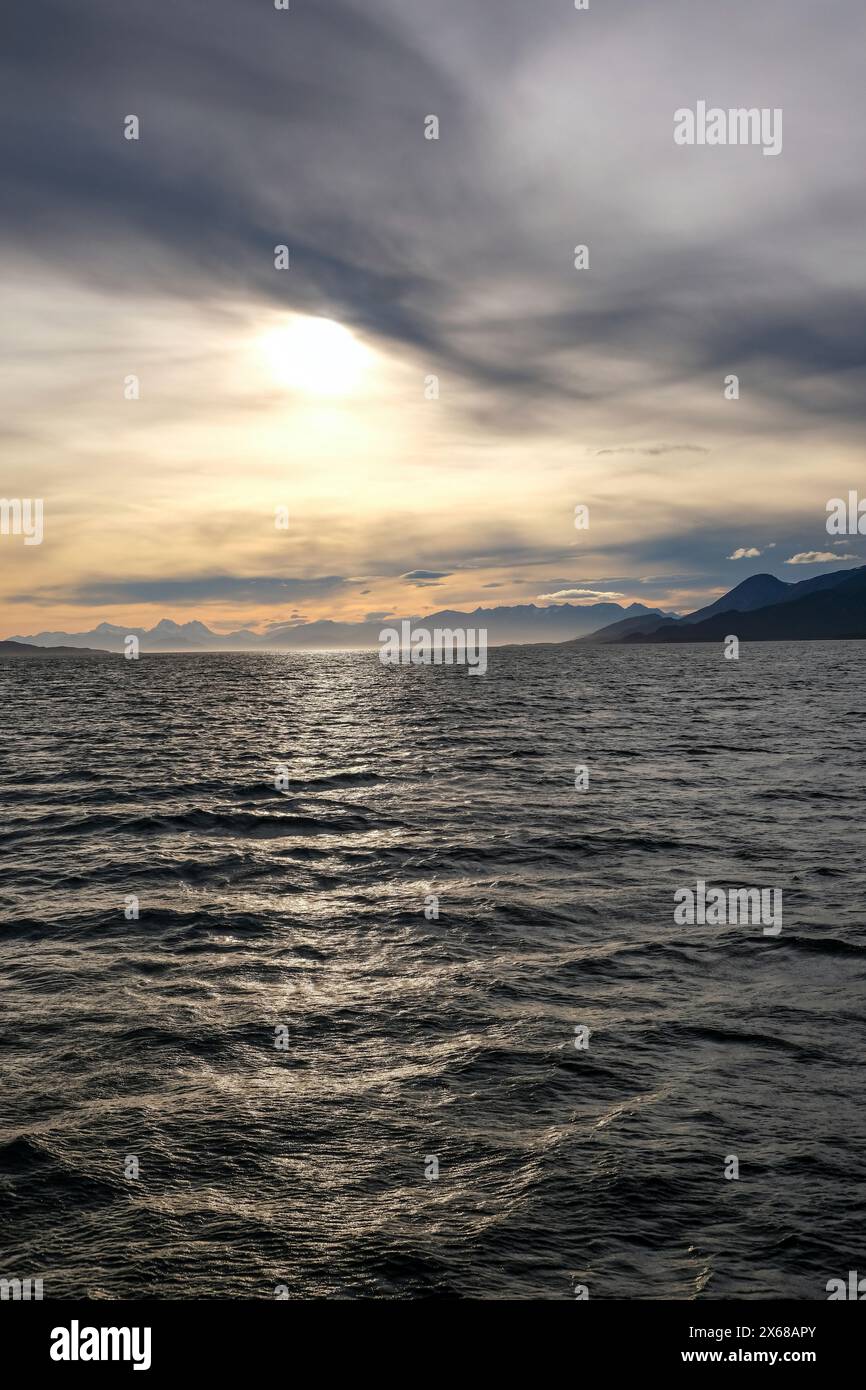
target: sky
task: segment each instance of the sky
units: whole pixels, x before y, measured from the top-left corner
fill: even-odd
[[[854,0],[653,0],[594,0],[580,12],[567,0],[295,0],[283,11],[268,0],[40,0],[5,0],[0,39],[0,141],[4,194],[0,225],[0,497],[44,500],[43,543],[0,534],[0,635],[198,618],[217,631],[329,617],[344,620],[497,604],[614,601],[689,611],[760,571],[791,582],[866,559],[866,538],[834,539],[825,530],[827,500],[866,487],[861,457],[866,396],[866,91],[862,79],[866,9]],[[675,111],[697,105],[782,110],[783,149],[674,143]],[[739,399],[725,398],[729,375],[739,377]],[[575,507],[589,508],[589,526],[576,529]],[[575,268],[575,247],[587,246],[589,266]]]

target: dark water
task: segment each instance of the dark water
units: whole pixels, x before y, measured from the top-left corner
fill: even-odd
[[[2,1119],[0,1123],[0,1275],[44,1277],[46,1297],[272,1297],[280,1284],[293,1296],[573,1297],[576,1281],[595,1298],[826,1298],[826,1280],[866,1268],[862,1075],[866,949],[863,852],[865,644],[746,645],[737,664],[715,647],[492,650],[486,679],[448,668],[385,669],[372,654],[143,657],[140,662],[10,661],[2,665]],[[724,885],[782,887],[784,928],[674,926],[673,893],[700,878]],[[272,785],[278,762],[291,768],[288,795]],[[577,763],[590,766],[590,791],[574,791]],[[589,1051],[574,1048],[574,1027],[592,1027]],[[439,921],[424,919],[426,894],[440,897]],[[125,920],[126,896],[140,898],[140,920]],[[740,1180],[724,1179],[726,1156],[739,1157]],[[427,1156],[439,1157],[439,1180],[425,1178]],[[276,1026],[288,1028],[288,1051],[275,1049]],[[127,1155],[139,1158],[139,1179],[124,1176]]]

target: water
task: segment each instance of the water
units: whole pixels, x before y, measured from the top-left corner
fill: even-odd
[[[593,1298],[826,1298],[826,1280],[864,1267],[863,985],[865,956],[863,843],[865,643],[751,644],[731,663],[714,647],[492,649],[485,679],[454,668],[384,669],[373,654],[216,655],[2,662],[2,1106],[0,1110],[0,1274],[44,1277],[46,1297],[249,1298],[340,1296],[570,1298],[583,1282]],[[724,885],[782,887],[785,926],[775,939],[755,927],[675,927],[672,894],[700,878]],[[589,765],[590,791],[574,790],[575,765]],[[274,789],[277,763],[290,767],[289,793]],[[589,1051],[574,1048],[575,1026],[592,1028]],[[439,920],[425,920],[426,895],[439,896]],[[739,1181],[723,1178],[727,1156],[739,1157]],[[139,920],[123,915],[130,895],[140,899]],[[124,1176],[127,1157],[139,1159],[139,1178]]]

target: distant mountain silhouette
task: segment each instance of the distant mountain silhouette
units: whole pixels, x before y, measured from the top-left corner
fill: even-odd
[[[649,634],[634,634],[625,638],[626,642],[673,642],[722,641],[731,634],[748,641],[866,639],[866,566],[854,572],[833,587],[810,592],[800,597],[747,612],[734,610],[719,614],[695,624],[677,623]]]
[[[335,622],[330,620],[274,625],[265,635],[242,629],[225,635],[216,633],[197,621],[180,624],[165,618],[150,629],[121,626],[104,622],[89,631],[75,633],[44,631],[32,636],[15,636],[16,643],[80,647],[95,645],[104,650],[122,652],[126,636],[135,635],[143,652],[227,650],[357,649],[377,647],[381,629],[396,626],[411,615],[406,614],[372,622]],[[488,642],[495,645],[554,642],[581,635],[626,616],[663,617],[663,613],[636,602],[625,607],[615,603],[577,605],[565,603],[544,607],[525,605],[478,608],[472,611],[444,610],[423,617],[411,616],[412,625],[430,628],[487,628]]]
[[[744,580],[733,589],[712,603],[680,619],[685,624],[694,624],[722,613],[733,610],[742,611],[749,611],[771,605],[784,600],[791,586],[769,574],[758,574]]]
[[[415,628],[486,628],[491,645],[573,642],[604,643],[657,643],[719,641],[732,634],[747,640],[795,640],[866,638],[866,568],[845,569],[787,585],[770,574],[753,575],[714,602],[681,618],[635,603],[624,607],[615,603],[500,606],[469,611],[446,610],[409,618]],[[361,649],[377,647],[381,629],[398,626],[408,615],[367,622],[339,622],[324,620],[308,623],[274,624],[265,635],[242,629],[226,634],[215,633],[198,620],[180,624],[165,618],[148,630],[103,622],[87,632],[47,632],[0,641],[0,655],[123,652],[126,637],[136,635],[142,652],[239,651]]]
[[[651,633],[666,625],[675,623],[679,620],[669,616],[660,617],[656,614],[633,617],[621,620],[581,637],[570,640],[592,644],[617,643],[634,633]]]
[[[836,587],[857,571],[850,568],[792,583],[785,583],[768,574],[755,575],[747,579],[712,604],[684,617],[680,621],[689,625],[704,621],[720,613],[731,611],[748,612],[781,603],[793,602],[812,593]]]
[[[752,576],[713,603],[680,619],[639,617],[631,621],[620,621],[577,640],[594,644],[694,642],[722,640],[732,634],[747,640],[812,640],[866,637],[866,565],[853,570],[845,569],[788,585],[768,574]]]
[[[104,657],[111,654],[105,651],[81,646],[37,646],[28,642],[12,640],[0,640],[0,657],[21,658],[47,657],[54,658],[66,656],[79,656]]]

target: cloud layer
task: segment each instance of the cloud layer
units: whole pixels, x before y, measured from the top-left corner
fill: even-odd
[[[301,602],[315,614],[393,610],[406,586],[434,585],[445,603],[468,603],[496,585],[500,601],[559,600],[573,587],[607,594],[606,572],[627,599],[687,606],[730,582],[730,564],[827,563],[824,502],[856,486],[866,390],[866,281],[862,253],[866,135],[861,68],[866,12],[852,0],[769,0],[701,8],[674,0],[592,7],[413,0],[298,1],[286,12],[230,0],[182,0],[156,7],[9,0],[0,59],[0,129],[6,209],[0,232],[5,496],[45,496],[47,537],[37,552],[0,542],[0,601],[12,609],[120,609],[142,619],[166,606],[186,617],[204,606],[262,621]],[[290,313],[336,319],[368,346],[376,361],[359,396],[322,407],[278,386],[256,355],[257,341]],[[770,161],[755,148],[677,148],[672,112],[697,102],[784,108],[785,150]],[[283,503],[292,517],[287,535],[274,534],[273,513]],[[575,504],[590,506],[590,530],[574,532]],[[120,392],[130,372],[142,383],[134,406]],[[274,245],[290,247],[291,270],[274,269]],[[140,140],[122,138],[127,114],[139,116]],[[723,398],[727,374],[739,376],[740,399]],[[427,115],[439,116],[439,141],[424,140]],[[589,247],[589,268],[574,269],[576,245]],[[748,540],[772,535],[781,557]],[[576,587],[555,578],[581,571]]]

